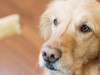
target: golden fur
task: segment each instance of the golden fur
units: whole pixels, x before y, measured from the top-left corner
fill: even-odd
[[[60,48],[62,51],[62,56],[60,60],[54,65],[61,70],[61,75],[100,75],[100,65],[99,61],[100,43],[100,4],[95,0],[55,0],[49,4],[47,9],[44,13],[41,18],[40,25],[40,31],[41,35],[44,39],[45,41],[44,45],[49,45]],[[84,23],[86,23],[92,30],[92,32],[86,33],[82,33],[79,29],[79,27]],[[55,17],[56,18],[58,19],[58,25],[56,26],[53,25],[53,21]],[[51,75],[51,73],[49,72],[45,74],[43,75]],[[40,59],[40,65],[43,64]],[[60,75],[56,73],[55,73],[54,75]],[[40,57],[41,59],[41,55],[40,53]]]

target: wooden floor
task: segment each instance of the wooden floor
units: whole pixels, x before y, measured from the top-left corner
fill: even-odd
[[[39,51],[42,45],[42,40],[40,39],[38,26],[39,20],[39,18],[42,13],[46,7],[46,4],[48,4],[49,0],[0,0],[0,17],[3,17],[8,15],[17,13],[20,14],[21,18],[21,22],[20,20],[22,27],[21,25],[22,29],[23,32],[21,36],[17,36],[12,38],[10,38],[0,43],[0,75],[41,75],[42,71],[41,73],[40,67],[39,69],[37,62],[38,62],[38,57]]]

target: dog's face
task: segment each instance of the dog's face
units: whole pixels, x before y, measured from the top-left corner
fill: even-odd
[[[52,71],[56,71],[63,72],[72,71],[82,67],[84,65],[98,57],[100,44],[100,9],[100,5],[94,0],[57,0],[59,1],[55,1],[49,5],[48,9],[46,11],[42,16],[40,26],[40,31],[42,36],[46,41],[43,46],[41,50],[39,58],[39,62],[40,66],[41,66]]]

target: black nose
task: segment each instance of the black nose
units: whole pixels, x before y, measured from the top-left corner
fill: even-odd
[[[43,48],[42,54],[44,61],[48,62],[49,63],[54,63],[61,58],[62,53],[60,52],[62,51],[56,48],[52,48],[46,47],[47,48]]]

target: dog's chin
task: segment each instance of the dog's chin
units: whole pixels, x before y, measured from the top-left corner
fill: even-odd
[[[48,64],[44,63],[46,64],[43,63],[39,66],[50,73],[60,74],[64,74],[71,75],[72,72],[70,68],[69,70],[67,67],[60,67],[50,64]]]
[[[54,64],[46,63],[41,63],[40,66],[41,67],[50,72],[61,72],[61,70],[53,65]]]
[[[47,63],[46,62],[45,66],[49,71],[54,72],[60,72],[60,69],[56,68],[53,64]]]
[[[71,75],[72,71],[70,69],[64,68],[58,68],[52,65],[45,65],[44,69],[51,73],[60,74],[66,74]]]

